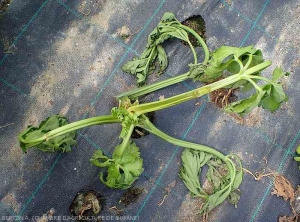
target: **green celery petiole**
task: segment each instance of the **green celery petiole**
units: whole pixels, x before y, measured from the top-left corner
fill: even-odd
[[[272,62],[270,61],[266,61],[262,63],[261,63],[246,70],[245,71],[243,74],[244,75],[250,75],[260,71],[266,68],[272,64]]]
[[[163,132],[153,125],[147,117],[144,117],[142,123],[142,124],[137,125],[142,128],[143,128],[151,133],[152,133],[168,142],[177,146],[194,149],[195,150],[207,152],[212,154],[224,161],[227,161],[227,158],[220,152],[207,146],[194,143],[181,140],[170,136]]]
[[[78,130],[78,129],[90,126],[97,125],[114,123],[118,123],[121,122],[118,118],[111,115],[106,115],[104,116],[99,116],[81,120],[76,122],[71,123],[53,130],[52,130],[41,137],[30,141],[28,141],[20,136],[18,137],[19,141],[27,144],[31,146],[30,147],[38,144],[43,141],[48,140],[72,131]]]
[[[131,135],[134,129],[134,124],[131,124],[129,128],[125,138],[123,140],[120,147],[115,151],[115,155],[119,157],[121,157],[125,149],[128,145],[128,144],[130,141]]]
[[[240,75],[236,74],[235,75],[228,77],[227,78],[211,84],[201,87],[191,91],[174,96],[160,101],[157,101],[133,106],[128,109],[129,112],[133,112],[138,115],[170,107],[202,96],[211,92],[217,89],[222,88],[226,86],[234,83],[240,80],[242,80],[241,79]]]
[[[198,58],[195,50],[189,39],[187,34],[184,34],[179,31],[181,30],[177,30],[179,29],[173,26],[169,26],[168,28],[174,29],[174,32],[180,35],[182,40],[183,40],[188,43],[189,46],[193,54],[194,58],[194,64],[197,64],[198,62]],[[169,34],[173,36],[173,37],[177,37],[176,35],[172,35],[172,33]],[[182,25],[177,26],[180,27],[182,27]]]
[[[202,47],[204,51],[204,55],[205,57],[203,63],[203,65],[206,65],[208,63],[209,59],[209,54],[210,56],[209,50],[206,44],[202,38],[192,29],[184,25],[179,25],[179,27],[189,32],[198,40]]]
[[[138,115],[170,107],[202,96],[211,92],[218,89],[223,88],[236,82],[243,79],[250,81],[253,78],[256,76],[250,75],[257,72],[271,65],[271,61],[266,61],[247,70],[241,73],[235,74],[226,78],[210,84],[182,94],[178,95],[159,101],[152,102],[133,106],[128,109],[129,112],[133,112]]]
[[[154,83],[150,85],[146,85],[129,91],[118,95],[116,97],[118,100],[122,98],[127,97],[131,99],[135,99],[146,94],[148,94],[155,91],[166,87],[174,84],[179,83],[186,80],[190,78],[189,74],[191,74],[188,72],[174,77],[158,82]]]

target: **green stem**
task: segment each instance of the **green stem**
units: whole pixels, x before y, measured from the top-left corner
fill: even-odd
[[[185,93],[174,96],[163,100],[142,104],[136,105],[129,108],[128,109],[129,112],[133,112],[139,115],[150,112],[155,111],[173,106],[202,96],[216,90],[232,84],[238,81],[244,79],[250,81],[252,78],[257,76],[251,75],[252,74],[258,72],[262,70],[271,65],[271,61],[267,61],[262,63],[250,68],[250,69],[246,70],[242,73],[235,74],[226,78],[210,84],[190,91]]]
[[[127,97],[131,99],[135,99],[146,94],[148,94],[155,91],[166,87],[172,85],[186,80],[190,78],[189,75],[191,73],[187,72],[186,73],[158,82],[154,83],[150,85],[143,86],[138,88],[136,88],[127,92],[117,95],[117,98],[118,100],[122,98]]]
[[[118,118],[111,115],[107,115],[103,116],[99,116],[81,120],[76,122],[71,123],[58,128],[50,131],[40,138],[29,141],[22,139],[24,138],[19,137],[19,141],[26,143],[37,143],[37,144],[45,140],[47,140],[64,134],[82,128],[90,126],[97,125],[115,123],[121,122]]]
[[[213,83],[196,89],[182,94],[178,95],[159,101],[136,105],[129,108],[128,111],[136,113],[138,115],[150,112],[155,111],[166,108],[191,100],[195,98],[200,97],[213,91],[224,87],[228,85],[230,85],[240,80],[241,80],[241,75],[237,74],[235,74],[219,81]]]
[[[254,76],[250,78],[262,80],[267,82],[271,84],[274,84],[274,82],[273,82],[269,79],[266,78],[262,76]]]
[[[188,36],[186,40],[185,40],[189,45],[193,54],[194,58],[194,64],[196,65],[198,62],[198,60],[196,52],[193,46],[188,38]]]
[[[252,61],[253,55],[251,54],[249,54],[247,63],[245,64],[244,69],[245,70],[247,70]]]
[[[262,93],[262,90],[253,80],[248,77],[249,78],[244,78],[251,83],[255,88],[255,89],[261,93]]]
[[[239,73],[242,73],[244,71],[244,67],[242,62],[238,59],[236,55],[234,55],[234,61],[236,61],[239,65],[240,69]]]
[[[243,74],[244,75],[250,75],[254,73],[258,72],[266,68],[272,64],[272,62],[270,61],[266,61],[262,63],[261,63],[246,70],[245,71]]]
[[[201,36],[192,29],[187,26],[183,25],[179,22],[177,23],[171,23],[166,25],[165,23],[162,27],[173,28],[175,28],[174,30],[178,33],[178,30],[176,28],[180,28],[188,32],[194,36],[201,45],[204,51],[205,57],[203,64],[204,65],[206,65],[208,63],[210,54],[207,46],[203,39],[202,40]],[[190,46],[192,51],[193,51],[194,57],[196,60],[197,61],[197,56],[194,55],[197,53],[194,53],[194,47],[188,42],[191,42],[184,39],[182,39],[189,43]],[[195,62],[196,65],[198,63],[196,62]],[[187,38],[188,40],[188,35]]]
[[[130,141],[131,136],[135,126],[133,125],[135,124],[131,124],[127,132],[126,136],[123,140],[121,144],[121,145],[118,150],[115,150],[115,155],[119,156],[120,157],[121,157],[125,149],[128,145],[128,144]]]
[[[226,161],[223,161],[226,163],[229,170],[230,176],[231,174],[231,179],[230,183],[225,187],[229,188],[230,186],[230,189],[232,185],[233,185],[236,174],[236,169],[235,165],[231,159],[227,156],[226,157]]]
[[[146,67],[143,71],[146,77],[148,74],[148,72],[145,72],[150,63],[151,60],[152,62],[152,57],[154,52],[156,49],[156,47],[153,47],[149,56],[147,62],[145,66]]]
[[[202,38],[192,29],[184,25],[180,25],[178,26],[185,30],[189,32],[198,40],[201,45],[203,49],[205,54],[205,58],[203,62],[203,65],[206,65],[208,63],[209,59],[209,50],[206,44]]]
[[[177,146],[194,149],[194,150],[206,152],[216,156],[217,157],[224,161],[227,161],[227,157],[225,156],[220,152],[210,147],[198,144],[185,141],[172,137],[163,132],[153,125],[147,117],[144,117],[142,124],[138,125],[139,127],[143,128],[148,131],[168,142]]]
[[[195,150],[209,153],[217,157],[224,162],[227,166],[229,170],[230,178],[230,183],[222,190],[230,189],[234,182],[236,172],[235,165],[230,159],[229,157],[225,156],[220,152],[210,147],[198,144],[180,140],[170,136],[163,132],[153,125],[147,117],[143,117],[143,123],[138,126],[141,127],[168,142],[177,146],[193,149]],[[202,198],[206,198],[208,197],[204,197]]]
[[[165,27],[169,30],[171,29],[175,30],[173,32],[178,33],[176,34],[180,35],[180,39],[188,43],[189,46],[193,54],[194,58],[194,64],[197,64],[198,62],[198,60],[196,52],[188,37],[188,36],[185,30],[182,30],[185,32],[180,32],[180,29],[177,28],[180,26],[173,26],[169,25],[171,26],[162,26]],[[168,34],[176,38],[177,38],[179,37],[173,34],[172,33],[172,32],[166,31]]]

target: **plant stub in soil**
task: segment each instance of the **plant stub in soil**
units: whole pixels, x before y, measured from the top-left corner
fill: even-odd
[[[101,202],[102,198],[101,194],[91,190],[88,191],[79,191],[72,202],[69,208],[69,212],[71,216],[77,216],[79,220],[81,220],[85,217],[90,216],[94,216],[98,214],[99,214],[102,209],[102,207]]]
[[[130,204],[136,202],[141,194],[142,194],[144,190],[145,189],[136,187],[132,187],[128,189],[123,195],[120,199],[119,201],[120,205],[122,203],[126,207]]]
[[[11,0],[0,0],[0,12],[4,12],[8,7],[11,2]]]
[[[135,187],[131,187],[124,193],[118,202],[119,203],[114,206],[109,208],[110,212],[111,212],[118,216],[122,216],[125,208],[132,203],[136,202],[141,194],[143,193],[144,189],[142,188]]]

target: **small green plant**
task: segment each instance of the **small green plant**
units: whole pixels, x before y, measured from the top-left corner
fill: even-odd
[[[121,38],[124,40],[125,40],[131,36],[128,34],[121,34]]]
[[[66,125],[66,120],[58,116],[53,116],[41,123],[39,127],[30,126],[19,135],[20,145],[24,152],[33,147],[49,152],[69,152],[74,142],[75,130],[94,125],[118,123],[123,127],[119,137],[123,140],[115,149],[110,158],[101,151],[96,151],[90,160],[95,165],[105,170],[100,173],[100,179],[107,187],[122,189],[127,189],[137,180],[143,171],[143,161],[138,147],[130,138],[135,127],[140,127],[176,146],[186,148],[182,154],[182,167],[179,174],[186,186],[194,195],[202,198],[206,201],[200,212],[205,214],[227,199],[236,206],[240,194],[238,189],[243,179],[242,164],[238,157],[234,154],[226,155],[210,147],[177,139],[166,134],[153,125],[145,114],[170,107],[205,95],[216,90],[224,88],[233,89],[238,89],[242,92],[252,93],[249,97],[227,105],[224,109],[229,112],[233,112],[243,116],[258,106],[274,112],[287,98],[279,81],[282,76],[287,75],[281,68],[275,68],[271,79],[261,76],[261,71],[271,65],[271,61],[264,61],[261,51],[251,46],[240,48],[235,47],[223,46],[210,53],[205,43],[199,35],[189,28],[181,24],[172,13],[166,13],[157,27],[150,33],[145,51],[140,56],[128,62],[123,66],[123,70],[137,77],[139,86],[145,84],[148,75],[157,68],[160,73],[166,69],[168,62],[166,53],[161,44],[168,39],[175,37],[185,41],[189,44],[194,56],[194,63],[189,65],[190,69],[187,73],[150,85],[146,85],[117,96],[119,103],[118,107],[113,108],[110,115],[94,117],[71,123]],[[193,90],[163,100],[141,104],[138,101],[139,97],[157,90],[188,79],[188,78],[208,84]],[[188,38],[188,33],[193,34],[202,46],[205,55],[203,63],[198,63],[197,55]],[[207,179],[212,185],[212,193],[206,192],[201,186],[199,175],[204,164],[208,166]],[[154,66],[157,59],[158,67]]]
[[[300,162],[300,156],[297,156],[293,158],[295,159],[294,160],[298,162]],[[299,155],[300,155],[300,146],[298,146],[296,150],[296,153]],[[300,167],[299,168],[300,170]]]

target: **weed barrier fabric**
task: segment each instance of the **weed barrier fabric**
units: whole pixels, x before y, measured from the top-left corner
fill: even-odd
[[[117,105],[114,96],[135,87],[135,78],[120,71],[123,64],[143,51],[148,35],[167,11],[173,12],[178,19],[182,21],[193,15],[201,15],[206,23],[207,44],[211,51],[223,45],[236,46],[252,45],[262,50],[265,58],[273,61],[273,65],[264,73],[268,76],[277,65],[292,74],[284,79],[283,86],[290,99],[277,112],[271,113],[258,108],[243,119],[227,114],[210,102],[207,96],[155,113],[155,123],[159,129],[175,137],[213,147],[226,154],[237,153],[242,160],[244,168],[252,172],[264,171],[282,173],[296,187],[299,183],[298,165],[293,159],[295,149],[300,143],[300,125],[298,119],[300,113],[299,98],[300,69],[299,64],[300,29],[299,22],[300,7],[298,1],[184,1],[164,0],[142,1],[93,1],[34,0],[28,1],[14,0],[1,16],[0,25],[0,111],[0,147],[1,151],[0,190],[0,213],[2,221],[16,221],[20,215],[26,221],[34,221],[54,207],[56,219],[60,221],[66,220],[71,202],[79,190],[94,190],[101,193],[105,199],[104,208],[100,214],[103,220],[117,220],[116,212],[110,208],[117,205],[125,190],[115,190],[104,186],[98,179],[99,169],[88,162],[95,150],[101,149],[110,154],[119,141],[120,125],[105,125],[86,128],[77,133],[78,144],[68,154],[47,154],[31,148],[27,154],[22,153],[17,141],[17,134],[28,125],[35,125],[51,114],[63,114],[71,121],[109,113],[111,108]],[[123,220],[166,221],[202,221],[198,213],[202,201],[191,197],[178,175],[182,150],[152,135],[135,140],[144,160],[144,172],[134,186],[145,189],[137,201],[128,205],[123,212]],[[251,175],[245,173],[243,182],[240,188],[242,193],[237,210],[226,201],[209,214],[208,221],[276,221],[279,215],[292,215],[289,203],[282,198],[271,195],[273,180],[267,177],[256,182]],[[193,59],[190,49],[176,40],[163,44],[169,56],[169,66],[165,74],[159,77],[161,80],[186,72]],[[193,89],[200,85],[190,80],[147,95],[144,101],[153,101]],[[203,58],[201,48],[197,48],[200,62]],[[149,81],[155,81],[159,78],[154,76]]]

